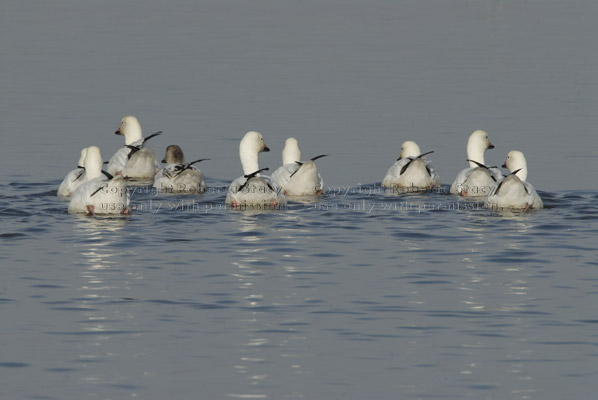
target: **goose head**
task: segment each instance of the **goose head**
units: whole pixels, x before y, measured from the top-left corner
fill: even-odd
[[[417,157],[421,154],[421,151],[419,147],[415,142],[411,141],[404,141],[401,147],[400,158],[403,159],[410,157],[416,158]]]
[[[240,159],[243,167],[244,175],[247,175],[259,170],[258,157],[258,153],[271,151],[270,150],[265,143],[261,133],[255,131],[247,132],[240,143],[239,150]]]
[[[177,145],[169,145],[166,150],[162,163],[171,164],[180,164],[184,163],[184,155],[182,149]]]
[[[285,140],[285,145],[282,152],[282,161],[283,165],[291,164],[297,162],[301,160],[301,152],[298,146],[298,142],[293,136]]]
[[[123,135],[125,138],[125,145],[130,145],[139,140],[143,138],[142,134],[142,130],[139,122],[136,117],[128,115],[122,118],[121,123],[119,129],[114,133],[118,135]]]
[[[473,160],[479,162],[477,163],[485,164],[484,157],[485,150],[494,148],[494,145],[490,141],[488,135],[485,131],[481,130],[475,130],[470,136],[467,145],[467,156],[469,160]],[[472,168],[478,166],[471,161],[469,163]]]
[[[84,168],[84,165],[87,152],[87,148],[83,148],[81,151],[79,160],[77,164],[77,167],[80,168]]]
[[[527,168],[527,163],[524,154],[520,151],[513,150],[508,153],[507,158],[505,162],[502,167],[508,168],[510,172],[518,171],[515,173],[521,181],[526,181],[528,171]]]
[[[99,147],[95,146],[91,146],[87,148],[86,155],[84,163],[85,171],[88,179],[93,179],[102,176],[102,169],[103,163],[101,153]]]

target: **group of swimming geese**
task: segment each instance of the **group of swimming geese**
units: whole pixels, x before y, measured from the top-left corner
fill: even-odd
[[[204,175],[195,165],[207,158],[186,162],[181,148],[176,145],[168,145],[163,161],[164,167],[160,168],[154,150],[146,149],[144,144],[161,131],[144,138],[139,122],[135,116],[124,116],[116,133],[125,137],[125,146],[118,150],[107,163],[106,172],[100,150],[96,145],[82,149],[77,167],[66,175],[57,192],[57,196],[70,197],[68,213],[101,214],[130,214],[130,195],[127,189],[127,182],[138,180],[152,182],[157,191],[168,193],[203,193],[206,189]],[[314,161],[326,155],[320,155],[307,161],[301,161],[301,155],[296,138],[287,138],[282,154],[283,165],[273,172],[270,177],[260,174],[268,169],[259,169],[258,153],[269,151],[260,132],[251,131],[245,134],[240,143],[239,152],[244,174],[232,182],[227,190],[226,205],[235,208],[273,208],[286,204],[286,197],[321,195],[326,189]],[[511,150],[503,167],[511,172],[505,177],[498,168],[485,166],[484,151],[494,148],[485,131],[477,130],[470,135],[467,145],[469,167],[461,171],[451,185],[450,192],[455,195],[486,200],[485,204],[490,208],[526,210],[543,208],[542,201],[531,184],[526,182],[527,166],[523,152]],[[399,159],[389,168],[380,186],[401,193],[423,191],[441,187],[441,182],[431,163],[425,156],[433,152],[422,153],[414,141],[406,141],[402,145]]]

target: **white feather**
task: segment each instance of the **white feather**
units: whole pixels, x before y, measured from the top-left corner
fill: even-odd
[[[301,162],[301,152],[299,149],[297,140],[293,137],[286,139],[282,154],[283,165],[272,173],[272,182],[276,187],[280,187],[285,195],[290,196],[311,196],[321,194],[324,188],[324,182],[313,160],[309,160],[305,162]]]
[[[489,140],[488,135],[485,131],[477,130],[470,135],[467,145],[467,156],[469,161],[469,167],[461,170],[453,182],[450,189],[450,193],[462,196],[473,197],[486,197],[496,187],[497,183],[503,176],[501,172],[496,168],[484,168],[477,165],[476,162],[483,165],[485,164],[484,157],[485,150],[494,148],[494,146]]]
[[[285,196],[276,188],[271,185],[269,177],[257,174],[255,177],[247,179],[245,176],[252,174],[259,170],[258,157],[258,153],[264,151],[269,151],[268,147],[265,145],[262,134],[258,132],[252,131],[247,133],[241,141],[239,148],[239,153],[241,161],[243,167],[244,175],[234,180],[229,187],[226,199],[226,204],[240,209],[271,209],[286,204]]]
[[[414,191],[419,191],[439,187],[441,184],[440,179],[429,160],[425,156],[420,158],[421,152],[419,147],[414,141],[406,141],[402,144],[400,157],[388,170],[382,182],[382,187],[398,189],[399,188],[408,188]],[[406,165],[408,165],[405,170],[401,172]]]
[[[543,208],[543,202],[532,185],[526,181],[527,177],[527,163],[522,151],[509,151],[505,165],[512,173],[504,178],[494,190],[490,194],[485,202],[488,207],[495,209],[518,209],[523,210]]]

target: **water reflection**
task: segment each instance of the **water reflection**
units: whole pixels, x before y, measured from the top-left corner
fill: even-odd
[[[127,312],[122,298],[129,298],[124,294],[130,290],[129,281],[144,278],[137,272],[127,272],[123,266],[123,260],[134,255],[130,250],[121,250],[119,245],[123,240],[124,229],[129,222],[129,218],[98,218],[80,217],[75,219],[74,233],[77,241],[74,245],[80,256],[75,263],[82,266],[79,272],[79,284],[77,291],[81,294],[72,300],[76,303],[75,309],[80,310],[80,333],[74,333],[81,336],[81,344],[78,348],[80,353],[76,361],[84,370],[81,378],[83,382],[95,385],[109,384],[117,385],[125,379],[115,371],[106,370],[98,366],[104,361],[117,359],[122,356],[119,351],[113,350],[115,335],[131,334],[136,335],[135,313]]]
[[[267,274],[260,266],[265,259],[263,244],[261,242],[268,227],[266,223],[256,214],[239,214],[237,224],[240,238],[240,242],[236,249],[238,260],[231,263],[238,268],[239,272],[233,275],[238,279],[238,289],[247,293],[242,294],[242,303],[247,312],[242,314],[244,318],[238,321],[243,336],[239,350],[239,361],[233,366],[234,370],[243,375],[249,385],[257,388],[250,393],[234,394],[227,394],[228,397],[237,398],[265,398],[269,397],[258,388],[259,384],[267,380],[268,376],[266,366],[270,362],[267,357],[262,351],[262,347],[270,345],[270,339],[258,333],[263,325],[260,319],[263,314],[259,309],[267,300],[256,286],[257,280]]]
[[[242,311],[238,321],[240,340],[238,360],[232,368],[243,377],[244,384],[239,387],[250,388],[243,393],[229,393],[225,395],[232,398],[268,398],[272,396],[268,389],[275,386],[281,371],[290,371],[294,374],[302,374],[302,366],[295,361],[298,355],[294,349],[296,340],[306,340],[293,328],[302,324],[289,312],[295,306],[297,293],[287,291],[288,280],[293,278],[292,271],[298,270],[296,266],[290,265],[294,257],[292,248],[298,245],[295,235],[297,231],[292,228],[293,224],[301,224],[300,217],[286,213],[273,220],[266,215],[239,215],[237,221],[239,243],[235,248],[235,260],[231,262],[237,269],[236,277]],[[283,245],[282,256],[272,252],[272,247],[277,244]],[[298,230],[301,234],[310,233],[308,229],[302,228]],[[285,221],[281,225],[280,217]],[[275,370],[272,365],[278,365]]]
[[[526,216],[518,215],[507,221],[501,220],[496,223],[475,223],[462,225],[459,229],[470,237],[469,246],[464,249],[467,255],[461,259],[465,269],[463,276],[464,280],[459,284],[459,288],[463,293],[463,303],[472,311],[486,310],[491,311],[512,312],[521,311],[527,307],[524,296],[528,296],[528,284],[525,269],[521,267],[526,263],[522,255],[529,255],[526,237],[534,227],[527,220]],[[502,304],[495,303],[496,298],[504,299]],[[514,301],[504,302],[505,298]],[[496,235],[502,231],[504,235]],[[491,270],[488,266],[490,260]]]
[[[477,361],[481,359],[480,354],[496,353],[496,358],[502,360],[505,364],[495,373],[504,374],[513,381],[514,393],[523,393],[529,390],[518,383],[529,379],[529,371],[518,360],[532,356],[531,348],[524,338],[510,338],[518,331],[526,313],[532,308],[534,299],[530,292],[530,275],[528,259],[537,254],[527,246],[534,227],[527,214],[513,213],[509,215],[501,215],[500,219],[486,219],[484,224],[474,219],[459,229],[471,238],[464,250],[465,254],[461,261],[464,269],[459,279],[460,301],[472,314],[460,332],[462,334],[459,346],[464,350],[466,364],[461,365],[459,382],[467,386],[471,386],[484,380],[485,370],[489,369]],[[497,338],[503,338],[505,342],[514,341],[510,347],[496,347]]]

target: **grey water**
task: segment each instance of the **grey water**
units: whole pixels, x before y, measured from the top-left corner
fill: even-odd
[[[0,399],[534,399],[593,398],[598,387],[598,225],[596,33],[597,6],[592,1],[383,1],[264,1],[203,0],[78,2],[70,0],[23,2],[4,0],[0,6],[0,222]],[[131,186],[133,213],[128,217],[89,217],[68,215],[68,202],[54,195],[61,180],[76,164],[81,147],[99,145],[106,160],[123,144],[114,133],[123,115],[137,115],[146,135],[163,129],[164,133],[150,142],[160,155],[168,144],[180,144],[188,159],[211,158],[200,165],[211,190],[202,195],[158,195],[149,187]],[[329,153],[317,162],[328,192],[312,203],[292,201],[280,210],[258,213],[225,209],[226,185],[241,174],[237,143],[248,130],[260,130],[272,152],[260,154],[260,167],[278,168],[284,139],[297,136],[305,158]],[[498,213],[448,194],[448,185],[466,164],[465,141],[473,129],[486,129],[496,148],[485,153],[488,165],[501,165],[510,149],[526,153],[530,180],[544,200],[545,209],[527,213]],[[445,185],[429,193],[393,195],[378,186],[404,140],[415,140],[430,156]]]

